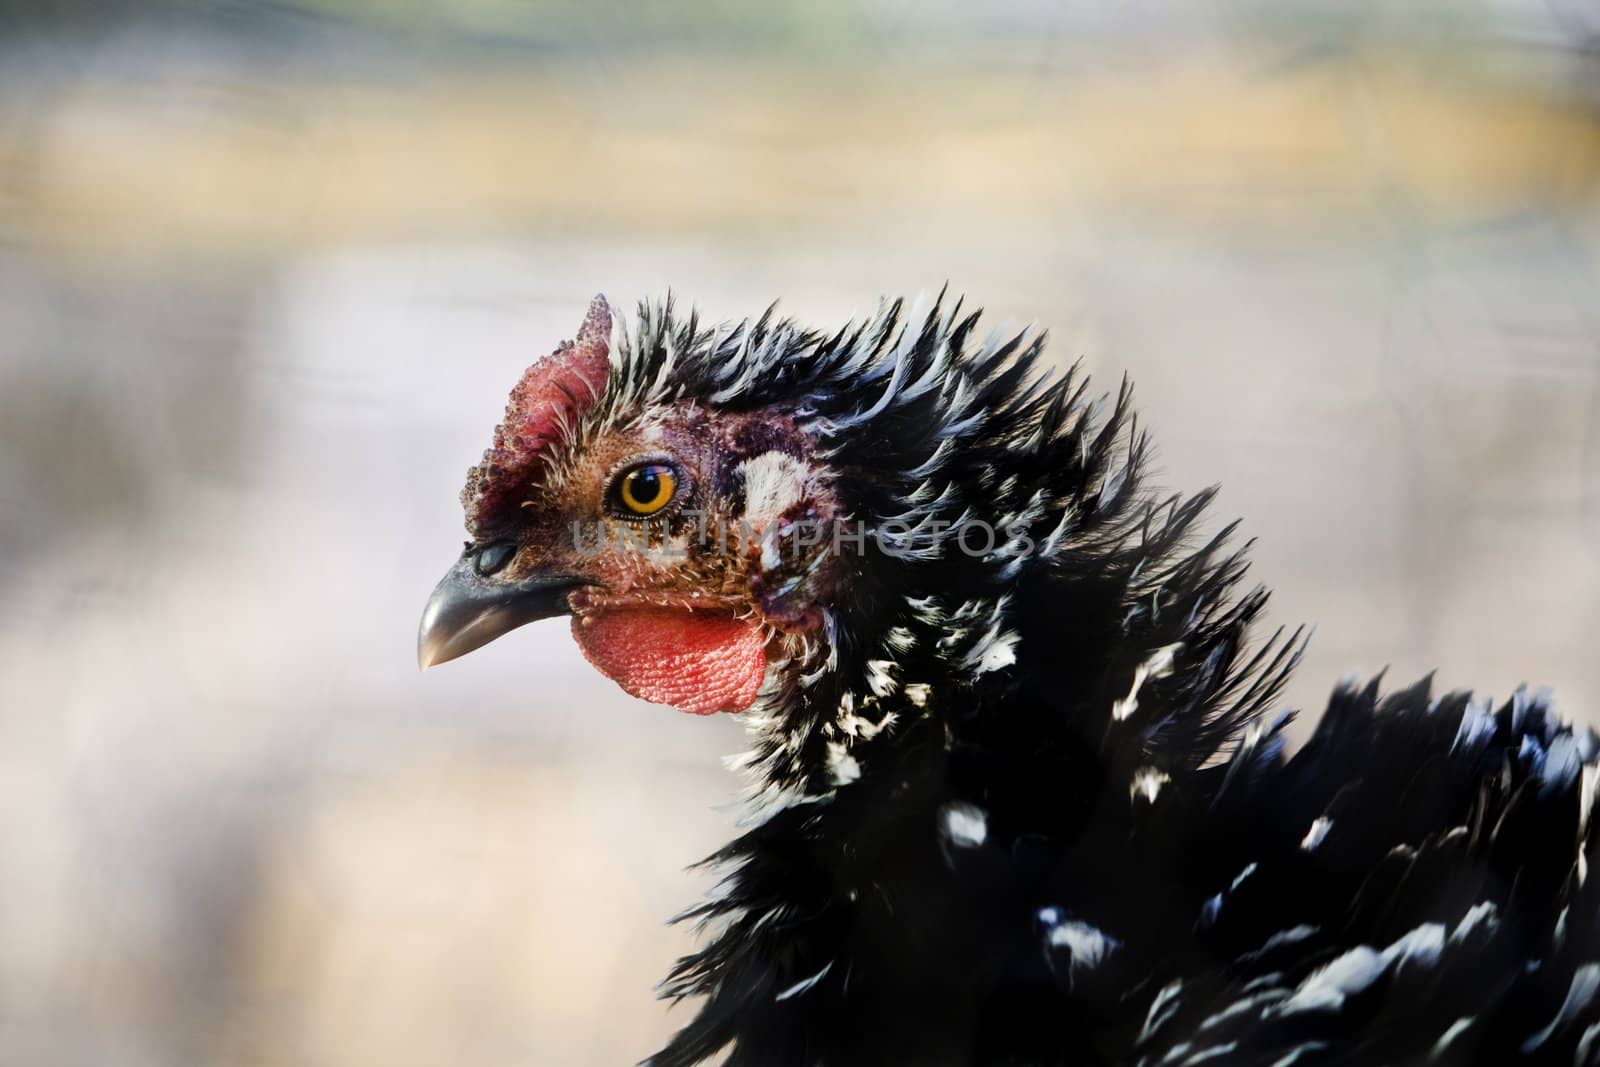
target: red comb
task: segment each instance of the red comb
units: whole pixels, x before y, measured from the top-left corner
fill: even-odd
[[[503,421],[495,430],[493,442],[480,463],[471,470],[461,496],[469,529],[475,533],[509,525],[530,487],[530,480],[546,459],[553,444],[595,404],[605,389],[609,373],[609,340],[613,318],[604,295],[594,297],[575,341],[562,343],[554,352],[530,366],[512,391]]]

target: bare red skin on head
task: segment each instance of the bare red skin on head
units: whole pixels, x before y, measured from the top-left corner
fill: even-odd
[[[754,703],[766,670],[765,638],[758,624],[722,613],[658,607],[616,607],[573,618],[573,633],[589,662],[633,696],[696,715],[744,711]]]
[[[746,710],[754,704],[767,670],[766,629],[758,622],[737,617],[755,607],[766,621],[783,629],[802,629],[816,620],[769,587],[781,576],[750,587],[754,602],[689,583],[705,582],[704,576],[656,573],[624,555],[574,556],[565,551],[572,516],[594,516],[604,470],[640,447],[640,441],[601,437],[578,460],[582,474],[548,486],[544,476],[565,428],[583,419],[608,385],[612,317],[603,297],[596,297],[576,338],[528,368],[512,392],[504,417],[482,462],[470,472],[462,498],[474,540],[515,537],[533,549],[520,557],[530,573],[542,570],[581,575],[595,584],[571,596],[574,635],[589,662],[633,696],[699,715]],[[729,431],[736,455],[798,449],[798,434],[785,418],[748,418],[736,422]],[[677,449],[690,458],[708,450],[707,427],[695,420],[678,425]]]
[[[503,421],[495,430],[492,446],[469,475],[461,496],[469,527],[477,536],[511,524],[551,446],[567,426],[582,418],[604,392],[609,375],[609,339],[613,317],[603,296],[595,297],[575,341],[565,343],[529,367],[511,393]]]

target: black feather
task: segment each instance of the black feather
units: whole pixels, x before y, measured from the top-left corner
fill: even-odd
[[[679,1067],[723,1056],[732,1067],[868,1064],[1600,1063],[1600,955],[1591,822],[1597,739],[1560,724],[1546,698],[1520,691],[1496,711],[1457,692],[1433,699],[1430,679],[1384,697],[1378,683],[1338,688],[1307,745],[1290,759],[1272,709],[1306,639],[1301,630],[1251,638],[1268,593],[1240,587],[1248,565],[1230,533],[1200,535],[1211,493],[1153,499],[1143,483],[1151,446],[1133,420],[1130,385],[1097,402],[1077,369],[1049,381],[1038,336],[976,339],[978,317],[944,301],[908,316],[899,302],[826,336],[766,314],[716,331],[648,305],[618,355],[624,388],[610,390],[593,420],[629,419],[657,403],[687,401],[722,410],[780,409],[809,431],[852,516],[867,524],[948,522],[905,557],[868,548],[846,558],[848,595],[833,606],[832,667],[766,709],[749,763],[765,799],[751,826],[707,862],[723,873],[717,893],[682,916],[700,926],[705,947],[679,962],[661,988],[665,997],[703,997],[696,1016],[651,1063]],[[1015,533],[1028,552],[968,555],[952,539],[975,518]],[[873,691],[871,661],[891,664],[892,684]]]

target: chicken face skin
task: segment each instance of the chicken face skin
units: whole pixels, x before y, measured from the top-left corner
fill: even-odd
[[[608,405],[599,362],[605,338],[592,309],[577,342],[562,346],[523,375],[490,451],[470,475],[463,496],[472,540],[466,547],[474,584],[500,590],[537,589],[546,600],[553,575],[563,584],[559,605],[544,604],[537,613],[505,615],[505,629],[480,625],[474,636],[485,638],[430,662],[458,656],[531,619],[570,611],[574,635],[590,662],[634,695],[696,713],[745,710],[754,702],[774,663],[790,658],[772,647],[775,636],[805,642],[820,632],[835,585],[837,504],[825,468],[811,458],[811,443],[788,413],[770,408],[728,413],[692,401],[633,410]],[[418,655],[430,638],[426,618]]]

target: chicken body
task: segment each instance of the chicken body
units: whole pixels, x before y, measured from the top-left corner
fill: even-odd
[[[945,301],[907,315],[898,303],[828,336],[767,317],[713,330],[646,305],[631,336],[598,301],[576,342],[531,368],[464,496],[472,541],[424,616],[423,659],[451,658],[529,619],[567,612],[586,656],[631,692],[693,712],[738,711],[750,725],[751,814],[741,835],[709,861],[723,876],[715,893],[683,916],[703,925],[704,947],[673,969],[664,995],[703,998],[694,1017],[650,1063],[748,1065],[1600,1063],[1600,955],[1591,822],[1600,744],[1559,722],[1545,697],[1520,691],[1499,707],[1420,684],[1384,697],[1377,682],[1338,688],[1308,745],[1287,759],[1275,699],[1301,648],[1298,633],[1250,639],[1267,595],[1239,588],[1246,564],[1226,536],[1197,537],[1209,495],[1153,499],[1140,480],[1148,445],[1132,423],[1128,390],[1096,403],[1076,374],[1049,380],[1037,337],[976,337],[976,317]],[[593,551],[576,551],[585,521],[597,528]]]

